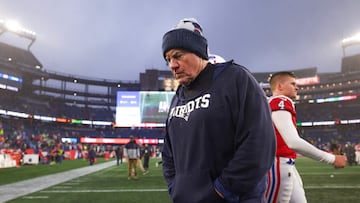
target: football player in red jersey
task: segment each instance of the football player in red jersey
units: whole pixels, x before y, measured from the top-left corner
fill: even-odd
[[[285,202],[300,203],[305,203],[307,202],[301,178],[295,166],[295,162],[297,153],[310,158],[330,164],[337,168],[341,168],[345,167],[347,161],[346,156],[338,155],[334,155],[321,150],[315,147],[300,137],[296,128],[296,113],[293,99],[295,99],[297,95],[298,87],[296,83],[296,77],[293,73],[284,71],[273,74],[270,80],[270,86],[272,93],[272,97],[269,98],[269,102],[272,113],[272,118],[276,134],[276,143],[277,145],[275,161],[268,173],[268,185],[266,193],[266,198],[269,203]]]

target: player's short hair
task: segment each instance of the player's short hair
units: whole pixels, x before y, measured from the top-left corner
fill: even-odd
[[[281,72],[276,72],[270,75],[269,81],[271,90],[273,91],[275,89],[276,85],[276,83],[280,80],[285,76],[290,76],[288,77],[296,78],[296,76],[293,72],[287,71],[279,71]]]

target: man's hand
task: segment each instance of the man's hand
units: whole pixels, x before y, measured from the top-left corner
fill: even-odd
[[[335,160],[333,164],[334,167],[337,168],[344,168],[346,165],[347,161],[347,157],[343,155],[335,155]]]

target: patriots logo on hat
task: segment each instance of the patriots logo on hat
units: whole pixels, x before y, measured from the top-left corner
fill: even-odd
[[[186,18],[182,20],[181,20],[177,26],[176,28],[179,29],[177,28],[182,28],[187,29],[196,33],[201,34],[199,35],[203,36],[203,31],[201,27],[198,23],[196,19],[192,18]]]
[[[198,34],[202,35],[202,29],[200,25],[198,23],[190,21],[184,21],[184,23],[192,23],[192,24],[194,27],[193,31],[198,33]]]

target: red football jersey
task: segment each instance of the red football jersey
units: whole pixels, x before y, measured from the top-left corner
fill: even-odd
[[[274,96],[269,98],[269,102],[270,106],[272,112],[280,110],[284,110],[290,112],[292,117],[292,121],[296,129],[296,114],[295,107],[293,101],[289,98],[285,96]],[[277,128],[274,126],[276,134],[276,145],[277,143],[276,155],[277,157],[296,158],[296,152],[288,147],[284,140],[283,139]]]

